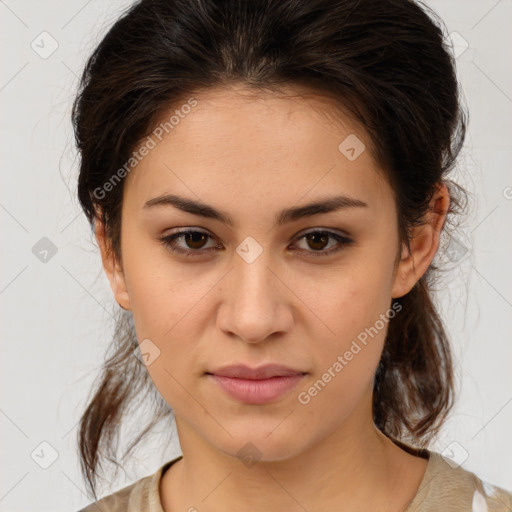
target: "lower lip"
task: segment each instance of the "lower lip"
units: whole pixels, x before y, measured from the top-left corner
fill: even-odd
[[[249,404],[255,404],[255,405],[268,403],[280,397],[285,393],[295,387],[298,383],[305,375],[303,374],[297,374],[289,376],[281,376],[258,380],[253,380],[221,376],[209,374],[222,389],[229,395],[239,401]]]

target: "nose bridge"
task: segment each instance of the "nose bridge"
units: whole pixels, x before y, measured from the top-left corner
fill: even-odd
[[[239,285],[243,285],[254,293],[265,293],[265,289],[272,285],[269,278],[271,274],[268,267],[272,264],[271,259],[271,251],[262,245],[252,236],[248,236],[236,247],[236,255],[233,260],[235,273],[239,281]]]
[[[247,341],[256,342],[263,340],[273,332],[280,331],[288,328],[291,314],[282,301],[278,280],[270,269],[272,264],[270,251],[266,250],[253,239],[249,237],[237,247],[232,270],[229,274],[230,284],[228,288],[229,296],[224,298],[219,320],[221,328],[226,332],[230,332]]]
[[[248,262],[241,258],[235,263],[235,295],[239,301],[246,302],[249,304],[254,303],[268,304],[274,301],[276,293],[275,287],[273,281],[274,277],[269,268],[270,260],[268,256],[262,254],[252,262]]]

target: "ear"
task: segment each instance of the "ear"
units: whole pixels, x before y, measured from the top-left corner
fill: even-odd
[[[113,292],[115,299],[122,308],[126,310],[131,309],[129,297],[124,276],[121,265],[116,259],[110,242],[105,235],[105,227],[102,221],[96,216],[95,233],[96,239],[100,250],[103,266]]]
[[[403,244],[402,251],[402,255],[397,267],[392,290],[392,298],[398,298],[407,294],[415,285],[428,269],[438,249],[440,235],[445,222],[450,203],[450,198],[448,188],[443,184],[438,184],[437,188],[429,204],[429,210],[425,216],[424,224],[413,228],[410,244],[410,252],[405,244]]]

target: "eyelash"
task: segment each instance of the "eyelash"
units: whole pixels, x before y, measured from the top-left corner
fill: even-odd
[[[161,243],[167,248],[176,253],[188,257],[197,257],[203,255],[205,251],[216,249],[216,247],[206,249],[190,250],[179,249],[173,246],[172,244],[176,239],[181,238],[185,235],[195,233],[200,233],[212,238],[208,233],[202,231],[189,229],[189,230],[182,231],[160,238]],[[303,251],[307,253],[313,253],[313,257],[328,256],[339,251],[344,247],[352,245],[354,242],[353,240],[334,232],[323,230],[312,230],[312,231],[305,233],[296,239],[295,241],[301,240],[301,239],[314,234],[326,235],[338,241],[341,245],[336,248],[332,248],[326,251]]]

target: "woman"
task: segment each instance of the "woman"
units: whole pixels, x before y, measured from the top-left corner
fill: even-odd
[[[118,428],[144,390],[156,398],[152,421],[136,442],[160,419],[175,419],[183,454],[162,466],[157,472],[86,507],[84,511],[332,511],[511,510],[512,496],[427,448],[453,405],[453,372],[449,341],[428,285],[438,269],[431,263],[452,216],[462,211],[464,190],[447,177],[464,142],[466,119],[460,104],[454,63],[440,29],[419,5],[409,0],[224,0],[143,0],[134,4],[111,28],[87,63],[72,115],[81,158],[78,197],[99,243],[104,270],[122,311],[114,339],[115,352],[107,362],[90,403],[81,420],[79,441],[83,472],[94,494],[102,459],[116,460]]]

